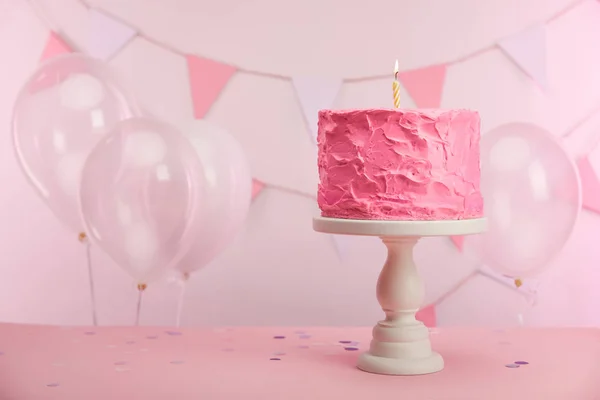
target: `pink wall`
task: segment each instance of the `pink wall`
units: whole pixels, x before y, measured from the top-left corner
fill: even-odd
[[[310,227],[316,204],[311,198],[316,186],[315,152],[291,82],[268,77],[269,73],[286,76],[312,75],[344,78],[390,74],[394,58],[399,58],[402,71],[457,59],[491,45],[497,40],[550,17],[573,0],[438,0],[414,1],[370,0],[367,7],[341,0],[283,2],[278,0],[161,1],[151,0],[93,0],[90,4],[116,15],[149,36],[176,49],[240,66],[243,70],[235,74],[205,118],[226,128],[241,141],[251,162],[254,176],[269,185],[252,204],[246,227],[234,245],[214,263],[191,279],[186,292],[183,324],[370,325],[381,315],[374,294],[377,273],[384,260],[383,246],[375,240],[356,238],[344,240],[345,256],[339,258],[330,236],[314,233]],[[11,105],[21,84],[34,69],[51,28],[59,31],[76,47],[83,47],[86,40],[85,8],[76,0],[37,0],[37,13],[23,0],[0,1],[0,153],[2,189],[0,193],[0,321],[64,324],[87,324],[91,322],[84,249],[52,216],[23,178],[11,150],[8,127]],[[542,92],[498,49],[491,50],[448,68],[441,106],[477,108],[482,114],[484,132],[507,122],[533,122],[560,136],[600,104],[600,4],[587,0],[547,26],[549,90]],[[447,238],[424,239],[418,246],[417,259],[426,282],[428,303],[443,298],[436,308],[440,325],[466,324],[516,325],[522,312],[526,324],[547,325],[600,324],[599,259],[600,215],[584,211],[569,243],[540,280],[538,301],[532,308],[517,291],[483,276],[476,276],[454,293],[449,290],[480,266],[459,253]],[[175,125],[193,114],[185,59],[137,37],[109,62],[123,75],[147,110]],[[136,293],[129,278],[98,250],[94,257],[100,324],[132,324]],[[334,108],[390,106],[390,79],[343,84]],[[179,287],[166,284],[151,287],[145,296],[143,324],[173,324]],[[564,143],[574,156],[588,152],[595,136],[600,135],[600,114],[578,127]],[[600,165],[600,150],[589,157],[593,165]],[[406,106],[415,106],[405,90],[401,95]],[[244,69],[268,73],[264,76],[248,73]]]

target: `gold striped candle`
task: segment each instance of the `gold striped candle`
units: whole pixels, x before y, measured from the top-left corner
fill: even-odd
[[[399,108],[400,106],[400,95],[399,91],[400,87],[398,80],[398,61],[397,59],[395,63],[394,74],[394,80],[392,86],[393,90],[393,94],[394,108]]]

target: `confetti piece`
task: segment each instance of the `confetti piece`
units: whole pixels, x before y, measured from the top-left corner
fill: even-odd
[[[182,332],[176,331],[166,331],[164,332],[171,336],[178,336],[182,335]]]
[[[345,347],[343,348],[347,351],[356,351],[360,349],[356,347],[355,347]]]
[[[5,353],[1,351],[0,352],[0,356],[4,355]]]
[[[58,384],[60,383],[49,383],[45,385],[48,387],[52,387],[52,388],[61,386]]]
[[[150,340],[156,339],[159,337],[155,335],[153,336],[146,336],[147,339],[152,339]]]
[[[506,364],[505,367],[510,368],[518,368],[521,366],[517,364],[512,363],[514,364]]]
[[[87,331],[83,333],[86,335],[90,335],[88,336],[94,335],[97,333],[92,331],[91,331]]]
[[[278,358],[270,358],[270,360],[275,361],[279,361],[282,359]]]
[[[514,364],[521,365],[528,365],[529,363],[530,362],[522,361],[515,361]]]
[[[285,336],[275,336],[272,338],[277,339],[285,339]]]
[[[344,344],[348,344],[352,343],[352,341],[346,340],[340,340],[339,343]]]
[[[311,338],[311,335],[305,334],[303,334],[299,336],[301,340],[302,339],[307,339]]]
[[[185,364],[184,363],[184,361],[180,360],[173,360],[175,361],[170,361],[170,364],[177,365]]]

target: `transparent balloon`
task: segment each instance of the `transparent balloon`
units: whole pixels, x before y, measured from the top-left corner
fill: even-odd
[[[135,118],[120,123],[113,132],[100,141],[88,158],[83,169],[80,195],[81,211],[84,223],[91,240],[101,248],[140,284],[147,284],[160,278],[189,250],[197,235],[197,228],[202,226],[201,202],[204,194],[204,174],[200,160],[188,140],[174,128],[166,124],[145,118]]]
[[[525,278],[538,275],[547,267],[552,259],[564,246],[573,230],[581,208],[581,194],[580,181],[577,168],[561,144],[548,132],[538,126],[522,123],[514,123],[501,126],[483,136],[481,142],[481,187],[485,203],[485,213],[489,222],[488,231],[481,235],[465,238],[465,252],[477,258],[501,274],[515,278]]]
[[[251,201],[252,183],[252,178],[247,160],[242,148],[238,141],[225,130],[204,120],[195,120],[182,127],[182,131],[190,141],[201,160],[203,167],[205,179],[205,195],[203,203],[203,217],[199,220],[203,223],[199,230],[194,245],[185,256],[175,267],[180,272],[185,276],[199,269],[209,263],[231,243],[241,228],[246,218]]]
[[[118,123],[139,113],[133,100],[120,85],[106,64],[80,54],[70,54],[54,58],[41,65],[26,83],[17,98],[13,111],[12,132],[14,146],[18,160],[25,174],[38,193],[59,219],[77,233],[83,231],[78,204],[78,194],[82,167],[91,149]]]

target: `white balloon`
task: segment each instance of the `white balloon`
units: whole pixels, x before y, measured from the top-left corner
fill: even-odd
[[[188,274],[206,265],[227,247],[233,240],[243,225],[251,202],[252,180],[248,162],[242,147],[238,141],[224,129],[204,120],[194,120],[181,127],[181,132],[190,140],[200,159],[203,166],[205,177],[205,195],[203,199],[203,215],[201,219],[205,225],[196,239],[195,244],[177,268],[181,273]]]

